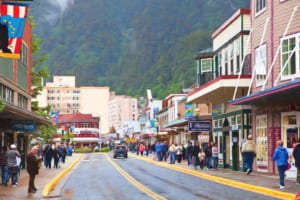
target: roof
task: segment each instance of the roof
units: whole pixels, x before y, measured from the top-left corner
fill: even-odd
[[[96,121],[100,121],[99,117],[94,117],[90,114],[74,113],[76,114],[60,114],[58,119],[59,123],[70,122],[87,122]]]

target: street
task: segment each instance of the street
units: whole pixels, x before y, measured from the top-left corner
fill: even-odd
[[[111,154],[86,154],[65,180],[60,189],[60,194],[52,194],[53,196],[57,195],[61,195],[62,199],[82,200],[103,199],[154,199],[227,199],[233,200],[236,199],[275,199],[274,197],[270,197],[244,190],[217,183],[200,177],[177,171],[166,167],[171,164],[163,163],[165,167],[146,162],[135,157],[130,157],[127,159],[112,159]]]

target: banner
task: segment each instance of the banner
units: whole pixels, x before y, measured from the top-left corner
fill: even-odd
[[[28,6],[27,4],[15,3],[10,3],[4,2],[6,3],[0,3],[0,57],[15,59],[19,59],[20,58],[20,54],[23,34],[26,18],[28,13]]]

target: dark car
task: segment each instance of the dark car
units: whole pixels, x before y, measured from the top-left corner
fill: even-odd
[[[128,150],[126,145],[122,144],[117,144],[114,149],[113,154],[113,158],[121,157],[126,158],[128,157]]]

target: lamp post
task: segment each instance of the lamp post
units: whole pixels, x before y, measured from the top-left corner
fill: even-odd
[[[159,128],[159,123],[157,119],[156,119],[155,123],[156,133],[156,138],[158,138]]]

